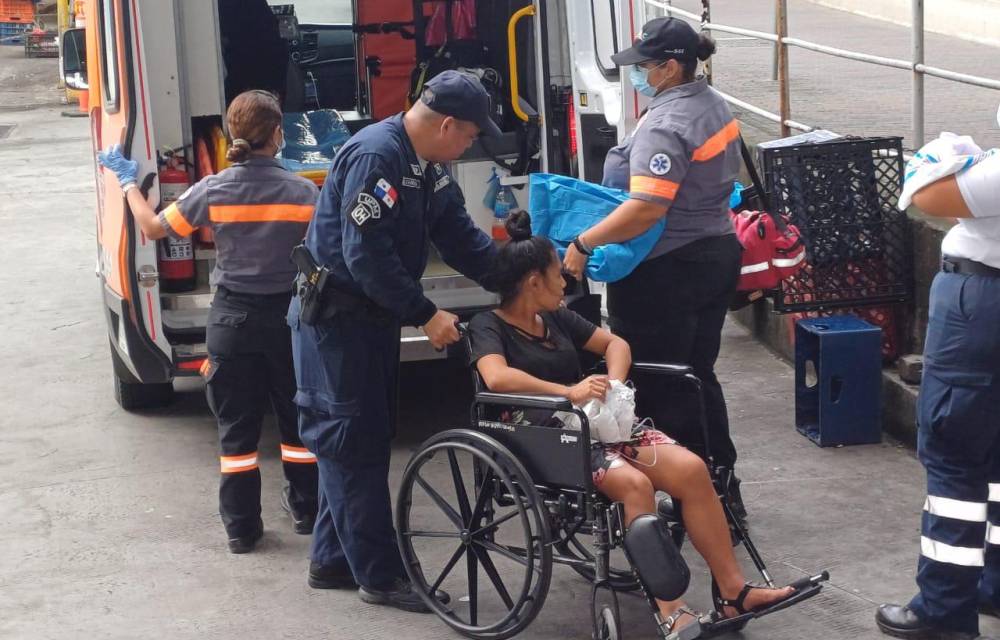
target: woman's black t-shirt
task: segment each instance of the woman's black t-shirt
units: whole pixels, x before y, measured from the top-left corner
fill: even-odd
[[[523,371],[537,378],[553,383],[569,385],[577,383],[582,377],[581,365],[578,353],[596,332],[596,326],[578,314],[566,308],[561,308],[553,312],[540,313],[545,329],[545,336],[541,338],[529,334],[506,322],[493,312],[478,313],[470,322],[471,360],[473,364],[486,355],[498,354],[505,358],[509,366]]]

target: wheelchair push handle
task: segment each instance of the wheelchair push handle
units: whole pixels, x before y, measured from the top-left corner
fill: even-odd
[[[468,333],[465,323],[464,325],[461,321],[456,321],[454,325],[459,334],[459,341],[467,337]],[[439,353],[444,352],[448,348],[447,344],[446,346],[439,348],[435,348],[435,351]]]

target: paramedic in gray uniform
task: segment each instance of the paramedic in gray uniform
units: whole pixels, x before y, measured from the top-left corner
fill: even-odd
[[[907,605],[882,604],[875,617],[881,631],[894,637],[959,640],[979,637],[979,613],[1000,617],[1000,389],[1000,154],[991,155],[959,173],[928,184],[913,195],[913,204],[930,216],[958,219],[942,241],[942,265],[931,286],[922,380],[917,406],[918,436],[917,453],[927,475],[927,494],[923,509],[917,579],[919,591]]]
[[[206,328],[208,359],[201,371],[207,382],[207,399],[218,421],[220,444],[220,512],[227,534],[229,552],[240,554],[252,551],[263,534],[260,499],[261,478],[258,466],[258,444],[264,412],[272,408],[280,430],[282,463],[287,482],[280,503],[291,516],[296,533],[311,534],[317,509],[317,468],[315,456],[303,446],[298,434],[297,408],[293,401],[296,392],[290,334],[285,318],[297,271],[290,259],[292,248],[303,240],[319,192],[313,183],[284,169],[274,157],[283,144],[282,113],[276,96],[258,89],[238,95],[229,106],[226,117],[233,141],[226,157],[235,164],[196,183],[158,215],[136,187],[137,162],[124,158],[117,147],[99,154],[99,164],[116,172],[131,210],[148,238],[187,237],[198,227],[212,227],[218,256],[210,281],[216,288]]]
[[[566,252],[565,267],[579,278],[594,247],[629,240],[644,232],[666,215],[666,230],[643,262],[627,277],[608,286],[609,319],[612,330],[630,343],[636,360],[679,362],[691,366],[702,381],[712,455],[719,466],[732,470],[736,460],[723,393],[714,371],[724,320],[738,281],[742,249],[728,215],[728,200],[739,170],[739,127],[724,99],[695,74],[699,60],[706,60],[715,50],[714,41],[705,34],[699,35],[687,23],[673,17],[648,21],[632,47],[612,56],[617,65],[628,66],[632,87],[653,100],[629,137],[607,154],[603,184],[629,191],[630,198],[598,224],[580,234]],[[704,457],[704,439],[696,405],[689,393],[666,386],[671,383],[650,378],[637,386],[658,388],[660,392],[638,397],[640,414],[654,417],[657,427]],[[740,519],[745,516],[736,481],[730,485],[731,504]]]

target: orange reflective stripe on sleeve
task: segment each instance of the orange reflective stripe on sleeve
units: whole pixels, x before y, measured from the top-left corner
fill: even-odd
[[[728,124],[708,139],[704,144],[694,151],[692,156],[692,160],[698,162],[705,162],[715,157],[724,151],[728,144],[738,138],[740,132],[738,122],[734,119]]]
[[[221,473],[234,473],[250,471],[258,468],[257,459],[257,452],[235,456],[220,456]]]
[[[679,188],[679,184],[669,180],[644,176],[633,176],[630,178],[629,189],[630,193],[655,196],[671,200],[674,199]]]
[[[281,444],[281,453],[283,462],[298,463],[316,463],[316,456],[305,448]]]
[[[312,218],[315,205],[273,204],[257,204],[255,205],[209,205],[209,217],[212,222],[223,223],[278,222],[293,222],[308,223]]]
[[[191,235],[196,230],[186,219],[176,203],[171,203],[163,212],[164,219],[174,232],[181,237],[186,237]]]

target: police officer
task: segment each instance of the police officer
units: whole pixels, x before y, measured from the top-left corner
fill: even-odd
[[[226,155],[234,165],[195,184],[161,213],[156,214],[136,187],[136,162],[125,159],[117,148],[98,155],[100,163],[116,172],[134,215],[148,238],[187,237],[199,226],[213,228],[217,254],[211,282],[216,288],[207,326],[208,359],[202,372],[207,381],[207,399],[218,421],[221,454],[220,512],[228,537],[229,552],[240,554],[252,551],[263,534],[260,499],[261,479],[258,467],[258,444],[264,412],[269,406],[275,414],[281,435],[281,457],[288,484],[282,494],[282,506],[290,513],[296,533],[310,534],[317,510],[317,472],[314,455],[305,448],[298,436],[291,340],[285,317],[294,286],[295,268],[289,258],[292,248],[302,240],[314,210],[317,189],[311,182],[285,170],[274,157],[283,144],[282,113],[276,96],[263,91],[248,91],[237,96],[229,106],[226,118],[233,142]]]
[[[401,323],[421,327],[436,349],[459,340],[455,315],[439,309],[424,295],[420,283],[431,240],[446,262],[478,282],[489,270],[496,250],[489,236],[477,228],[466,212],[462,193],[445,164],[459,158],[479,134],[497,136],[501,132],[489,117],[490,97],[475,77],[449,70],[428,81],[419,101],[410,110],[362,129],[339,151],[324,186],[305,243],[315,262],[329,270],[329,302],[316,323],[304,323],[304,297],[293,299],[288,315],[293,334],[302,439],[319,460],[320,498],[308,579],[313,588],[359,588],[359,595],[364,602],[389,605],[411,611],[428,611],[405,577],[392,524],[388,480],[390,441],[395,431],[395,404]]]
[[[699,60],[707,60],[716,48],[713,40],[677,18],[658,18],[648,22],[632,47],[612,56],[617,65],[631,65],[629,76],[634,89],[653,100],[629,137],[606,155],[603,184],[629,191],[631,198],[598,224],[580,234],[567,251],[564,266],[579,277],[596,246],[633,239],[667,215],[665,231],[644,261],[627,277],[608,286],[609,321],[613,331],[629,341],[636,359],[680,362],[690,365],[701,379],[712,453],[717,464],[733,470],[737,454],[730,436],[726,404],[714,368],[720,347],[722,327],[738,281],[742,249],[728,215],[728,199],[739,170],[739,126],[723,98],[695,74]],[[700,454],[705,454],[700,417],[687,392],[653,378],[638,383],[640,388],[651,386],[661,391],[638,396],[639,410],[655,418],[657,426]],[[737,481],[730,486],[731,503],[739,517],[745,517]]]
[[[922,517],[921,546],[917,577],[919,592],[907,606],[883,604],[876,614],[877,625],[888,635],[909,638],[975,638],[979,630],[977,611],[995,616],[1000,609],[1000,373],[1000,156],[994,154],[956,175],[929,184],[914,195],[913,203],[930,216],[958,218],[958,222],[946,235],[942,245],[942,267],[931,287],[923,373],[918,401],[918,455],[927,473],[927,494]]]

